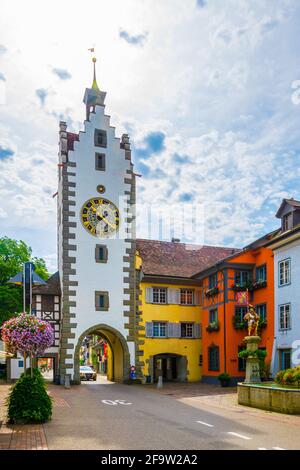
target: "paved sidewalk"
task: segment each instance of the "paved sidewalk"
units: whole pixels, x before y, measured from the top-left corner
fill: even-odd
[[[7,424],[5,400],[9,391],[10,385],[4,383],[0,383],[0,450],[47,450],[48,448],[43,425],[39,424],[29,425],[11,425]]]

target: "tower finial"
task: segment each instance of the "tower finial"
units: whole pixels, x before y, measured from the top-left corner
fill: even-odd
[[[96,62],[97,60],[95,56],[92,57],[93,67],[93,81],[92,86],[91,88],[97,91],[101,91],[100,90],[97,83],[96,76]],[[91,53],[95,53],[95,47],[91,47],[93,48],[88,49]]]

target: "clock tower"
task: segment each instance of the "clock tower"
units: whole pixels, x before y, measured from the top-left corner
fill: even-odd
[[[91,88],[87,88],[83,99],[86,109],[86,119],[84,123],[84,130],[77,134],[68,132],[66,122],[60,122],[59,134],[58,193],[58,262],[62,296],[61,303],[61,325],[59,355],[59,371],[62,383],[67,376],[74,383],[79,383],[79,352],[82,341],[88,334],[97,334],[105,339],[111,347],[113,359],[113,377],[115,381],[126,381],[129,377],[130,368],[138,362],[138,350],[136,314],[135,243],[134,212],[135,198],[135,178],[131,156],[129,137],[124,133],[120,139],[115,136],[115,128],[110,125],[110,117],[105,114],[105,93],[99,89],[96,78],[96,58],[93,58],[94,76]]]

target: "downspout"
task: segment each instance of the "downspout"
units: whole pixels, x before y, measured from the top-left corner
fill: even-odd
[[[227,285],[225,281],[226,280],[227,282],[227,276],[225,276],[225,270],[224,267],[222,271],[223,281],[223,315],[224,335],[224,371],[226,374],[227,370],[227,348],[226,339],[227,335],[226,322],[226,310],[227,290]]]

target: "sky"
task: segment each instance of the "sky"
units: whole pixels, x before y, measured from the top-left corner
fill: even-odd
[[[97,58],[97,74],[99,87],[106,92],[106,112],[120,137],[124,131],[130,134],[135,171],[143,176],[138,178],[137,195],[139,203],[146,207],[150,202],[163,209],[182,204],[192,204],[203,208],[203,243],[208,244],[241,247],[279,226],[275,214],[283,197],[300,198],[300,124],[300,59],[299,52],[300,2],[296,0],[150,0],[91,0],[72,2],[27,0],[1,0],[0,12],[0,235],[24,240],[32,246],[35,256],[44,256],[51,272],[56,270],[56,200],[51,197],[57,189],[58,120],[66,120],[70,131],[76,132],[83,127],[85,112],[82,100],[85,88],[91,85],[91,58],[87,48],[95,46]],[[191,241],[188,229],[185,241]]]

